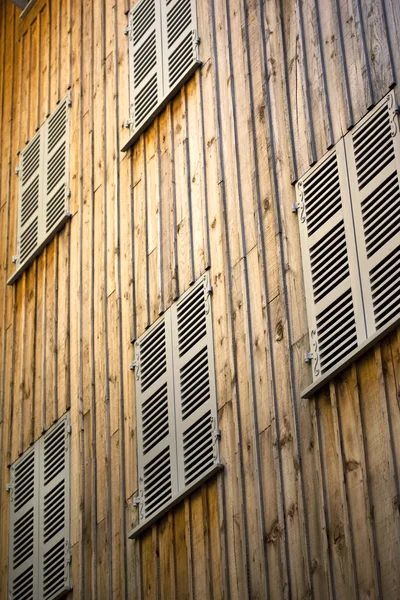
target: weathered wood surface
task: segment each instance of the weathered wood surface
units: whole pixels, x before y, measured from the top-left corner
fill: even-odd
[[[123,125],[128,112],[128,43],[124,31],[131,0],[38,0],[24,21],[10,0],[0,1],[0,600],[7,598],[8,466],[69,408],[72,426],[71,537],[73,598],[105,598],[345,599],[400,598],[400,489],[400,331],[394,332],[311,400],[301,400],[299,391],[310,383],[310,374],[303,360],[307,335],[297,219],[290,210],[295,195],[291,184],[400,79],[400,4],[394,0],[273,0],[197,0],[202,66],[127,154],[119,152],[128,135]],[[213,289],[213,314],[221,451],[226,470],[175,508],[135,542],[126,537],[138,518],[132,501],[137,489],[134,378],[128,367],[133,357],[132,341],[210,266]],[[71,221],[13,287],[8,287],[16,239],[18,153],[68,90],[71,95]]]

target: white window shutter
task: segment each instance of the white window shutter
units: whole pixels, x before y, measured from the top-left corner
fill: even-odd
[[[192,74],[199,63],[198,52],[196,0],[161,0],[163,39],[164,94],[166,97],[173,92],[175,88],[179,85]]]
[[[136,364],[136,400],[138,447],[139,500],[139,516],[141,522],[157,512],[175,496],[178,489],[176,459],[173,375],[170,319],[164,316],[160,319],[135,344]]]
[[[39,440],[41,448],[40,491],[40,519],[39,558],[39,599],[44,600],[53,600],[66,590],[70,589],[69,581],[70,543],[69,533],[70,515],[70,441],[68,416],[65,416]]]
[[[11,467],[10,508],[9,565],[9,600],[36,600],[38,596],[38,557],[39,515],[39,454],[35,446]]]
[[[21,157],[19,173],[19,189],[18,224],[17,247],[17,266],[18,268],[24,265],[36,251],[41,241],[42,234],[41,223],[40,201],[42,193],[42,158],[44,151],[44,140],[43,131],[40,130],[21,153]]]
[[[356,252],[346,171],[343,140],[325,158],[296,184],[297,206],[299,217],[305,288],[310,337],[310,346],[314,379],[327,372],[362,342],[366,337]]]
[[[209,277],[206,273],[192,288],[187,291],[171,309],[171,315],[173,342],[177,444],[179,487],[183,489],[204,477],[219,462],[217,432],[217,408],[215,382],[211,306]]]
[[[136,132],[145,122],[163,98],[163,80],[161,48],[161,29],[159,0],[142,0],[131,8],[129,19],[129,46],[130,80],[131,122],[132,133]]]
[[[400,134],[394,92],[390,92],[354,129],[345,139],[355,226],[360,264],[361,283],[363,289],[368,337],[400,315],[400,193],[399,186],[400,152]]]
[[[43,206],[42,211],[44,238],[56,231],[65,223],[69,216],[69,191],[68,186],[69,176],[69,99],[66,96],[44,125],[45,147],[43,197]]]

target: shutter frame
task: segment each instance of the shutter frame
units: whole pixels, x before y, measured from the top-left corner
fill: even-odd
[[[308,171],[296,185],[297,208],[298,212],[308,322],[313,380],[317,379],[335,366],[336,358],[332,335],[323,336],[322,329],[328,332],[333,318],[329,311],[341,310],[341,317],[344,324],[338,361],[345,357],[351,350],[366,339],[366,332],[356,250],[356,246],[352,221],[350,194],[347,179],[344,143],[341,139],[333,150],[327,153],[313,168]],[[329,205],[334,212],[320,225],[315,224],[315,220],[320,218],[319,194],[317,207],[312,215],[313,223],[311,227],[311,216],[307,214],[306,186],[314,176],[316,184],[322,180],[321,189],[328,190],[321,200],[325,208]],[[335,276],[338,272],[337,265],[346,272],[345,262],[347,254],[348,274],[328,292],[323,291],[325,281],[324,265],[321,261],[314,271],[314,275],[319,270],[320,280],[316,275],[313,280],[312,254],[318,247],[323,257],[325,239],[332,263],[327,266],[329,275]],[[341,202],[341,208],[336,209],[333,201],[330,205],[326,198],[332,198],[335,187]],[[341,251],[334,246],[339,231],[342,242]],[[338,183],[329,190],[329,177],[338,178]],[[346,354],[345,347],[350,339],[352,345]],[[350,327],[356,328],[350,338]],[[335,262],[341,255],[340,264]],[[317,299],[317,290],[322,297]],[[321,175],[326,167],[326,173]]]
[[[209,274],[205,273],[170,309],[173,343],[175,394],[175,408],[176,414],[178,473],[180,491],[203,479],[207,472],[214,470],[219,463],[219,447],[218,443],[219,433],[217,426],[217,410],[213,337]],[[204,319],[204,325],[199,330],[204,330],[204,335],[198,338],[194,332],[196,326],[187,313],[180,322],[179,308],[196,303],[197,298],[202,299],[198,311],[198,316]],[[180,325],[194,336],[195,342],[191,347],[183,346],[184,353],[180,355],[180,343],[184,343],[184,335],[179,332]],[[200,401],[204,392],[209,395],[205,401]],[[204,388],[198,387],[200,382]]]
[[[400,294],[400,275],[394,280],[391,296],[385,284],[390,278],[390,266],[385,268],[386,261],[395,256],[393,264],[400,268],[400,196],[399,192],[400,156],[400,132],[395,95],[391,90],[355,127],[345,138],[348,169],[358,253],[360,264],[361,285],[363,290],[368,337],[398,318],[400,311],[395,304]],[[374,274],[379,270],[379,288],[383,286],[380,297],[374,297],[374,284],[376,280]],[[368,171],[364,165],[368,159],[370,180],[363,186]],[[373,137],[379,130],[379,147],[375,144],[378,140]],[[356,153],[358,149],[358,159],[359,175],[357,171]],[[363,145],[366,151],[357,148],[358,143]],[[359,160],[362,155],[366,157],[365,161]],[[373,208],[379,203],[378,209]]]
[[[70,424],[69,417],[67,413],[38,440],[40,447],[40,499],[39,504],[40,512],[39,521],[40,529],[38,554],[39,558],[39,593],[38,598],[45,600],[53,600],[70,589],[70,570],[69,566],[70,560]],[[64,501],[64,517],[58,520],[52,514],[53,530],[55,520],[59,527],[54,534],[45,539],[46,521],[46,507],[50,510],[60,505]],[[59,585],[53,585],[52,589],[46,591],[46,570],[49,564],[54,565],[56,556],[60,562],[60,556],[62,563],[57,572]],[[46,467],[60,470],[54,477],[46,481]],[[62,457],[65,465],[61,469],[57,465],[55,457]],[[49,459],[46,458],[46,443],[49,443]],[[51,556],[47,564],[46,560],[46,554]],[[46,506],[46,498],[51,500]],[[57,547],[63,549],[57,551]]]
[[[135,380],[137,433],[138,471],[138,491],[139,521],[143,521],[162,510],[178,492],[177,462],[176,455],[176,434],[174,396],[173,365],[172,358],[171,325],[168,313],[166,313],[151,326],[135,343],[135,355],[136,359]],[[147,343],[154,344],[152,355],[157,355],[162,349],[159,341],[162,337],[162,329],[165,336],[165,356],[166,364],[165,371],[160,376],[155,378],[149,386],[144,389],[144,372],[147,368],[144,347]],[[150,440],[151,435],[147,436],[145,428],[154,435],[154,429],[157,429],[157,424],[145,410],[146,402],[155,397],[161,400],[160,412],[167,410],[168,433],[160,438],[159,434],[156,438],[157,442],[145,453],[145,447],[146,439]],[[153,474],[157,478],[157,469],[160,463],[158,457],[165,457],[169,453],[169,473],[171,490],[168,494],[168,486],[166,482],[164,501],[154,506],[155,498],[153,500],[152,485],[146,492],[146,484],[152,481]],[[151,469],[154,464],[156,469]],[[158,340],[157,335],[161,336]]]
[[[38,571],[38,554],[39,528],[39,454],[37,445],[35,445],[11,466],[10,472],[11,476],[10,497],[10,523],[9,546],[9,600],[13,600],[14,596],[14,584],[19,576],[32,566],[33,570],[32,583],[32,595],[26,598],[28,600],[36,600],[38,597],[39,582]],[[33,510],[33,550],[30,556],[23,561],[14,569],[14,545],[15,527],[19,520],[24,516],[26,517],[29,510]],[[31,459],[33,463],[31,471],[33,475],[33,497],[21,507],[16,505],[16,492],[18,484],[18,472],[20,467],[24,467]],[[27,526],[25,526],[25,531],[27,534]]]

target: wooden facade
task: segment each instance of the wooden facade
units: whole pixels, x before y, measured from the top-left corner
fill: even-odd
[[[128,152],[120,152],[129,135],[123,124],[129,113],[127,14],[133,0],[37,0],[24,20],[11,0],[0,1],[0,599],[7,599],[8,557],[9,466],[58,418],[69,410],[72,425],[71,486],[71,598],[102,600],[111,598],[340,599],[400,599],[400,328],[390,333],[310,400],[299,395],[312,379],[304,359],[308,337],[297,218],[291,210],[295,197],[293,182],[314,163],[400,79],[400,4],[394,0],[197,0],[201,67]],[[225,469],[187,498],[133,542],[126,536],[137,520],[133,499],[137,490],[134,377],[129,368],[133,355],[132,342],[208,268],[211,276],[221,460]],[[68,90],[71,95],[71,220],[13,286],[8,286],[16,243],[18,184],[15,173],[19,153]]]

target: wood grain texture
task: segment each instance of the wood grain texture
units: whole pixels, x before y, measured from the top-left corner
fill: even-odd
[[[0,506],[0,537],[5,545],[9,534],[7,485],[10,465],[68,409],[71,416],[71,539],[73,599],[199,599],[320,600],[391,599],[400,597],[400,411],[400,329],[391,333],[311,400],[300,399],[300,392],[312,378],[304,359],[308,337],[297,218],[292,213],[293,183],[400,79],[400,4],[391,0],[197,0],[200,67],[127,153],[120,153],[128,135],[124,122],[129,112],[127,13],[134,0],[38,0],[24,20],[10,0],[0,0]],[[130,369],[134,341],[208,268],[213,288],[212,307],[221,458],[225,469],[150,527],[137,541],[126,537],[139,519],[133,502],[138,490],[136,444],[135,376]],[[71,95],[71,220],[12,287],[7,285],[16,248],[19,152],[68,91]],[[7,599],[8,552],[0,552],[0,600]]]

